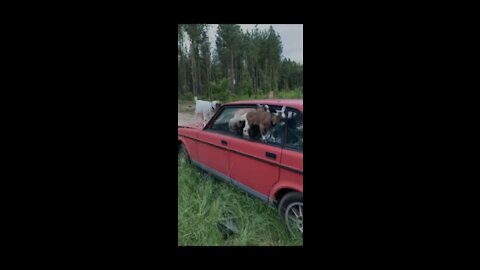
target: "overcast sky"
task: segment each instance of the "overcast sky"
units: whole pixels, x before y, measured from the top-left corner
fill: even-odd
[[[294,61],[299,62],[303,64],[303,24],[258,24],[258,29],[261,30],[268,29],[272,25],[274,29],[280,36],[282,41],[283,51],[283,57],[289,58]],[[211,45],[213,50],[215,45],[216,33],[218,24],[210,24],[208,33]],[[247,30],[253,30],[256,24],[239,24],[244,32]]]

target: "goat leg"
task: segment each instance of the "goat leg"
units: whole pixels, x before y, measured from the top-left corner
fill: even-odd
[[[262,138],[262,141],[265,142],[266,142],[266,129],[264,125],[262,124],[260,124],[259,127]]]
[[[243,135],[245,136],[249,136],[249,131],[250,127],[248,122],[249,121],[245,119],[245,126],[243,130]]]

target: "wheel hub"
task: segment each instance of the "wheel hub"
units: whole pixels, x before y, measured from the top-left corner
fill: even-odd
[[[294,232],[295,231],[299,232],[303,235],[303,203],[297,202],[289,205],[285,212],[287,223],[287,225],[290,231]]]

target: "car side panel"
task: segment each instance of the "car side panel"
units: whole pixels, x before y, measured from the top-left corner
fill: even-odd
[[[299,192],[303,192],[303,153],[292,150],[287,149],[283,149],[282,152],[279,181],[273,188],[270,193],[270,199],[274,199],[275,194],[281,189],[286,188],[295,190]]]
[[[199,130],[186,128],[183,128],[178,130],[178,139],[183,142],[192,160],[198,160],[197,149],[197,141],[196,141],[198,134]]]
[[[233,182],[237,182],[261,194],[267,198],[272,187],[278,180],[279,174],[279,161],[281,157],[281,148],[251,141],[239,138],[233,138],[232,136],[229,147],[230,151],[229,156],[230,160],[229,164],[230,176]],[[276,155],[276,159],[273,159],[266,156],[266,151]]]
[[[197,146],[198,162],[205,166],[214,170],[226,176],[229,176],[229,157],[228,148],[227,148],[230,138],[224,135],[212,132],[205,131],[201,131],[198,136]],[[221,140],[227,142],[227,145],[222,144]]]

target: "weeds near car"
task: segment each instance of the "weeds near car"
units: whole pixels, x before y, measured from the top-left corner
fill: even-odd
[[[259,245],[264,246],[279,245],[284,246],[297,245],[303,245],[303,237],[292,237],[287,231],[276,211],[262,202],[250,197],[226,183],[215,180],[210,177],[204,177],[197,169],[179,160],[178,167],[178,245],[183,246],[232,246]],[[219,221],[224,218],[226,212],[234,218],[239,232],[225,239],[218,227]]]

